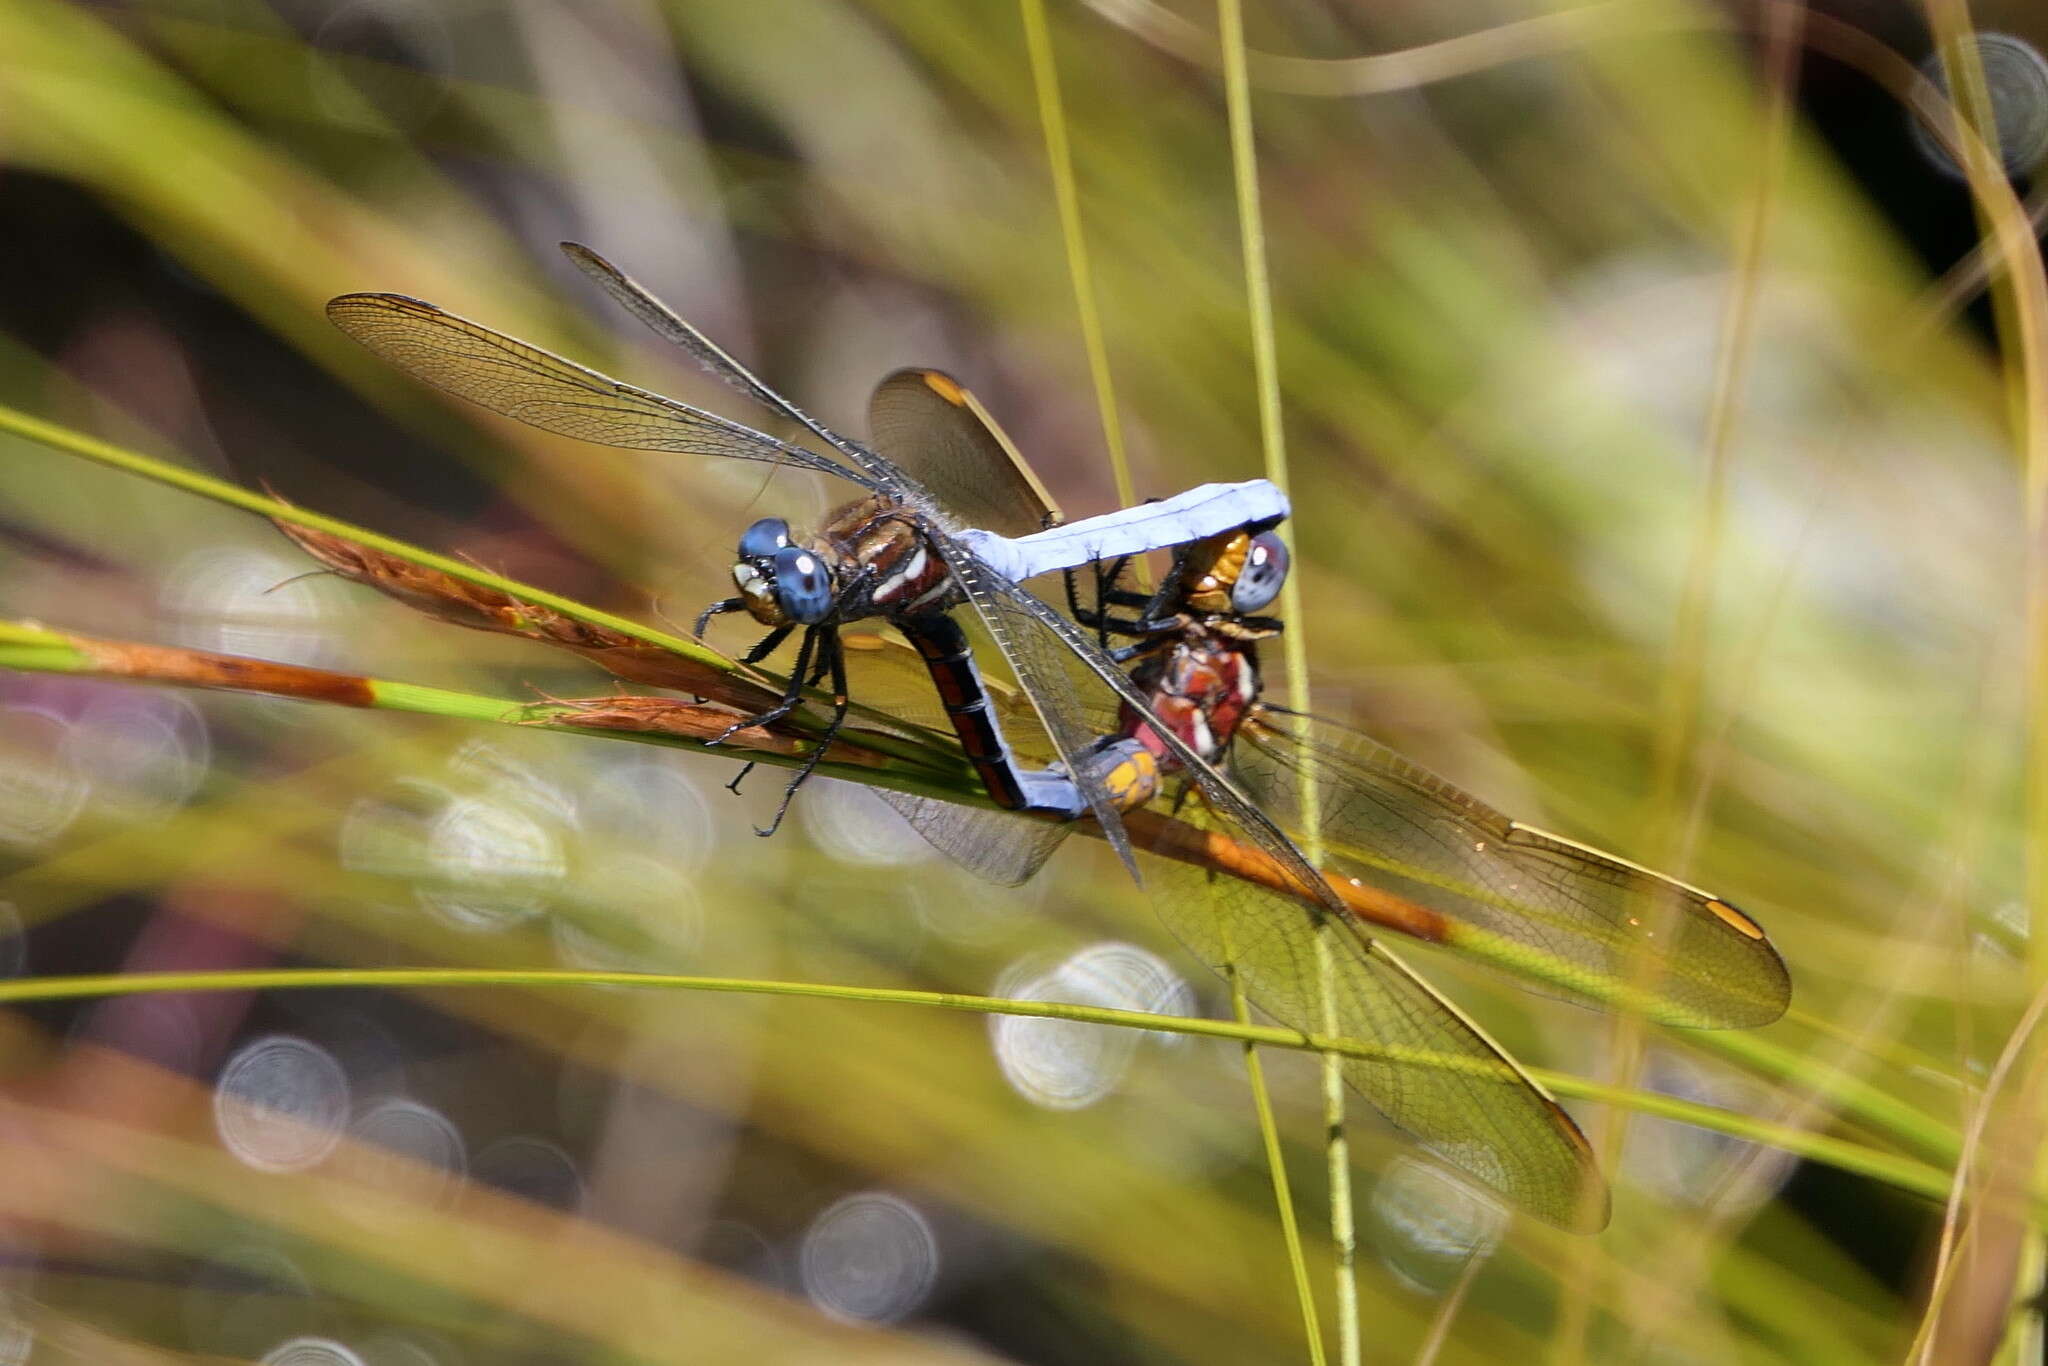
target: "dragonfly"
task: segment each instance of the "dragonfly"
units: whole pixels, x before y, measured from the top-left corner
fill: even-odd
[[[565,254],[619,303],[717,379],[806,431],[834,453],[829,457],[670,397],[629,384],[408,295],[353,293],[331,300],[326,314],[343,332],[420,380],[530,426],[598,444],[768,462],[830,474],[861,489],[814,537],[798,538],[782,518],[757,519],[740,537],[733,575],[738,593],[707,608],[696,624],[700,635],[715,614],[744,611],[769,630],[742,660],[758,664],[798,629],[804,634],[784,694],[770,709],[735,721],[725,736],[787,718],[820,681],[829,679],[832,713],[821,740],[791,779],[766,834],[772,833],[846,719],[851,700],[841,629],[852,621],[881,616],[902,631],[923,656],[969,760],[997,805],[1070,819],[1091,815],[1135,877],[1130,847],[1061,659],[1069,624],[1019,586],[1020,579],[1204,537],[1249,518],[1270,520],[1286,515],[1285,497],[1266,480],[1206,485],[1159,502],[1058,526],[1006,517],[996,525],[966,526],[947,509],[969,479],[1003,493],[1005,508],[1050,504],[1027,467],[997,440],[968,391],[937,371],[902,371],[881,383],[870,406],[879,444],[901,444],[916,472],[828,428],[766,385],[628,275],[586,246],[564,242]],[[979,678],[966,635],[947,613],[962,601],[970,604],[1036,706],[1055,753],[1051,770],[1025,770],[1016,763]]]
[[[1365,841],[1358,874],[1326,875],[1311,865],[1281,820],[1312,846],[1344,853],[1342,842],[1309,830],[1278,784],[1255,797],[1240,767],[1254,729],[1286,730],[1293,718],[1258,701],[1255,639],[1240,641],[1242,707],[1234,724],[1208,684],[1171,697],[1128,647],[1109,648],[1110,636],[1174,647],[1175,633],[1156,629],[1188,593],[1185,571],[1173,577],[1176,595],[1130,620],[1060,614],[1016,585],[1036,564],[1028,545],[1055,512],[1042,487],[973,398],[937,371],[901,372],[883,383],[872,406],[873,446],[848,442],[801,413],[595,254],[570,246],[571,257],[628,307],[726,383],[811,432],[839,455],[836,461],[613,379],[401,295],[345,296],[329,308],[344,329],[424,380],[541,428],[612,445],[790,463],[832,473],[903,504],[922,527],[1021,686],[1003,720],[1036,723],[1051,770],[1049,804],[1094,815],[1128,863],[1131,832],[1166,860],[1149,882],[1165,922],[1207,963],[1244,981],[1250,997],[1277,1018],[1304,1031],[1362,1041],[1369,1056],[1344,1058],[1345,1076],[1381,1112],[1439,1156],[1543,1220],[1583,1231],[1605,1225],[1609,1198],[1589,1148],[1568,1115],[1466,1017],[1407,968],[1367,926],[1397,924],[1420,938],[1471,948],[1477,932],[1468,920],[1370,885],[1396,856]],[[922,835],[979,873],[1008,882],[1028,876],[1073,826],[890,794]],[[1208,531],[1184,521],[1170,537],[1130,531],[1043,553],[1044,568],[1109,561],[1157,547],[1267,535],[1285,505],[1214,504]],[[1202,615],[1208,629],[1267,630],[1251,597]],[[1167,779],[1199,795],[1167,817],[1139,801]],[[742,565],[771,578],[803,547],[778,545]],[[1198,703],[1209,734],[1191,731],[1174,709],[1180,699]],[[1096,611],[1131,606],[1112,576]],[[1285,576],[1285,561],[1255,565],[1251,578]],[[1104,763],[1129,768],[1112,793]],[[1330,961],[1328,991],[1319,980],[1318,954]],[[1180,644],[1195,643],[1191,622],[1181,622]]]
[[[1130,643],[1108,649],[1112,658],[1130,666],[1149,707],[1122,709],[1119,728],[1157,762],[1144,775],[1166,777],[1178,761],[1156,728],[1168,726],[1206,763],[1219,765],[1285,829],[1319,849],[1324,867],[1421,909],[1443,937],[1490,948],[1489,956],[1522,967],[1561,993],[1588,1004],[1626,1003],[1659,1022],[1689,1027],[1756,1027],[1775,1021],[1790,1005],[1790,974],[1762,927],[1731,900],[1512,818],[1348,724],[1264,701],[1257,645],[1280,634],[1283,623],[1258,613],[1276,599],[1289,569],[1286,548],[1275,533],[1241,530],[1178,548],[1173,572],[1148,596],[1117,587],[1124,563],[1105,565],[1092,609],[1068,597],[1077,620]],[[1131,792],[1133,804],[1157,793],[1149,783]]]
[[[1790,974],[1760,924],[1725,898],[1512,818],[1349,725],[1265,702],[1257,648],[1284,628],[1262,612],[1276,600],[1289,570],[1288,550],[1276,533],[1247,528],[1181,547],[1159,589],[1149,596],[1120,587],[1122,561],[1101,568],[1093,607],[1081,605],[1069,581],[1069,609],[1131,674],[1146,703],[1122,707],[1117,729],[1148,758],[1127,798],[1135,806],[1162,792],[1176,772],[1217,767],[1295,840],[1313,850],[1334,886],[1370,893],[1341,918],[1249,883],[1185,873],[1152,883],[1161,918],[1197,954],[1229,969],[1268,1013],[1297,1028],[1379,1041],[1395,1056],[1429,1053],[1479,1065],[1476,1074],[1346,1058],[1346,1079],[1394,1123],[1459,1168],[1550,1222],[1586,1230],[1605,1225],[1609,1200],[1577,1124],[1479,1028],[1363,928],[1363,918],[1521,971],[1555,993],[1589,1006],[1624,1005],[1662,1023],[1691,1027],[1757,1027],[1777,1020],[1790,1005]],[[1318,937],[1333,969],[1319,976]]]

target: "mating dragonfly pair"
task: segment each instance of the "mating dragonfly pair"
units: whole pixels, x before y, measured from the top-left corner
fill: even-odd
[[[618,301],[719,380],[815,437],[829,456],[623,382],[414,299],[392,294],[342,295],[327,310],[341,330],[424,381],[532,426],[601,444],[787,464],[844,478],[862,491],[815,536],[800,539],[779,519],[758,520],[740,539],[734,594],[700,617],[743,610],[769,630],[745,661],[758,662],[800,629],[803,634],[783,698],[732,729],[786,719],[820,681],[830,685],[831,712],[812,765],[850,708],[845,626],[878,616],[897,628],[923,658],[966,753],[999,812],[883,793],[935,845],[984,876],[1009,883],[1029,878],[1076,821],[1092,820],[1135,874],[1134,844],[1165,856],[1148,873],[1159,914],[1188,947],[1288,1026],[1366,1043],[1371,1055],[1343,1059],[1346,1078],[1386,1117],[1444,1159],[1546,1222],[1584,1231],[1605,1226],[1609,1198],[1587,1143],[1570,1117],[1474,1024],[1393,956],[1367,923],[1525,967],[1548,989],[1694,1027],[1754,1026],[1778,1018],[1790,998],[1786,969],[1759,926],[1724,900],[1610,856],[1519,824],[1346,726],[1262,702],[1257,644],[1282,628],[1268,615],[1289,566],[1274,528],[1288,508],[1271,484],[1210,485],[1136,508],[1059,526],[1044,488],[972,395],[937,370],[897,371],[874,393],[867,445],[833,432],[769,388],[644,289],[589,249],[565,243],[570,258]],[[1021,703],[985,686],[952,608],[969,606],[1015,678]],[[1173,570],[1149,596],[1123,586],[1126,565],[1153,550],[1174,550]],[[1024,590],[1023,580],[1066,573],[1065,614]],[[1084,603],[1074,572],[1092,568],[1095,590]]]

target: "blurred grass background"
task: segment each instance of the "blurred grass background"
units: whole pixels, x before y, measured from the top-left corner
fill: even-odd
[[[2027,1000],[2027,550],[2020,456],[1989,308],[1937,307],[1977,232],[1967,189],[1931,161],[1845,26],[1906,67],[1931,51],[1927,14],[1886,0],[1815,5],[1782,137],[1770,121],[1769,7],[1597,4],[1560,23],[1509,0],[1364,6],[1302,1],[1247,15],[1253,92],[1313,696],[1506,810],[1719,890],[1765,922],[1795,971],[1795,1016],[1752,1039],[1682,1037],[1556,1004],[1422,950],[1411,955],[1523,1060],[1872,1142],[1831,1110],[1846,1081],[1866,1082],[1951,1136],[1966,1130]],[[649,621],[684,622],[722,593],[736,530],[759,514],[814,520],[844,489],[559,441],[437,401],[329,330],[319,306],[348,289],[404,291],[757,423],[589,291],[552,244],[590,241],[824,421],[858,434],[869,386],[897,364],[942,365],[978,390],[1075,516],[1114,504],[1017,9],[991,0],[749,0],[745,3],[0,3],[0,400]],[[1307,1353],[1235,1049],[857,1003],[510,990],[183,995],[32,1007],[6,1017],[4,1361],[254,1359],[346,1364],[733,1360],[1302,1361]],[[999,892],[962,880],[858,789],[818,784],[777,840],[753,839],[779,782],[726,795],[727,763],[448,722],[14,674],[0,679],[0,966],[33,974],[290,964],[592,966],[983,992],[1222,1013],[1221,988],[1176,949],[1100,847],[1073,841],[1035,886]],[[1901,1361],[1923,1327],[1942,1211],[1927,1201],[1707,1132],[1580,1104],[1616,1180],[1615,1226],[1586,1242],[1499,1215],[1354,1113],[1367,1360]],[[1108,357],[1141,496],[1262,468],[1228,143],[1207,11],[1102,0],[1049,10]],[[507,695],[601,693],[603,677],[521,643],[450,630],[324,578],[261,521],[10,439],[0,464],[0,615]],[[1315,1064],[1269,1059],[1318,1290],[1328,1301]],[[2016,1359],[1996,1240],[1963,1268],[1934,1360]],[[2031,1168],[2039,1118],[2026,1106],[1986,1129],[1991,1152]],[[1972,7],[1975,24],[2048,44],[2048,19],[2019,2]]]

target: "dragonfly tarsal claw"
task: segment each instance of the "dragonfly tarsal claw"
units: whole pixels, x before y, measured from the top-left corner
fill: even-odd
[[[745,610],[745,600],[737,596],[714,602],[706,607],[695,620],[693,634],[700,642],[704,637],[708,626],[713,617],[727,613]]]

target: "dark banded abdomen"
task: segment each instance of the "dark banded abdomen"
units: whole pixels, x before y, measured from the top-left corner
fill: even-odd
[[[923,658],[962,746],[993,802],[1006,809],[1023,810],[1032,805],[977,668],[965,632],[947,615],[937,613],[903,618],[895,623]]]

